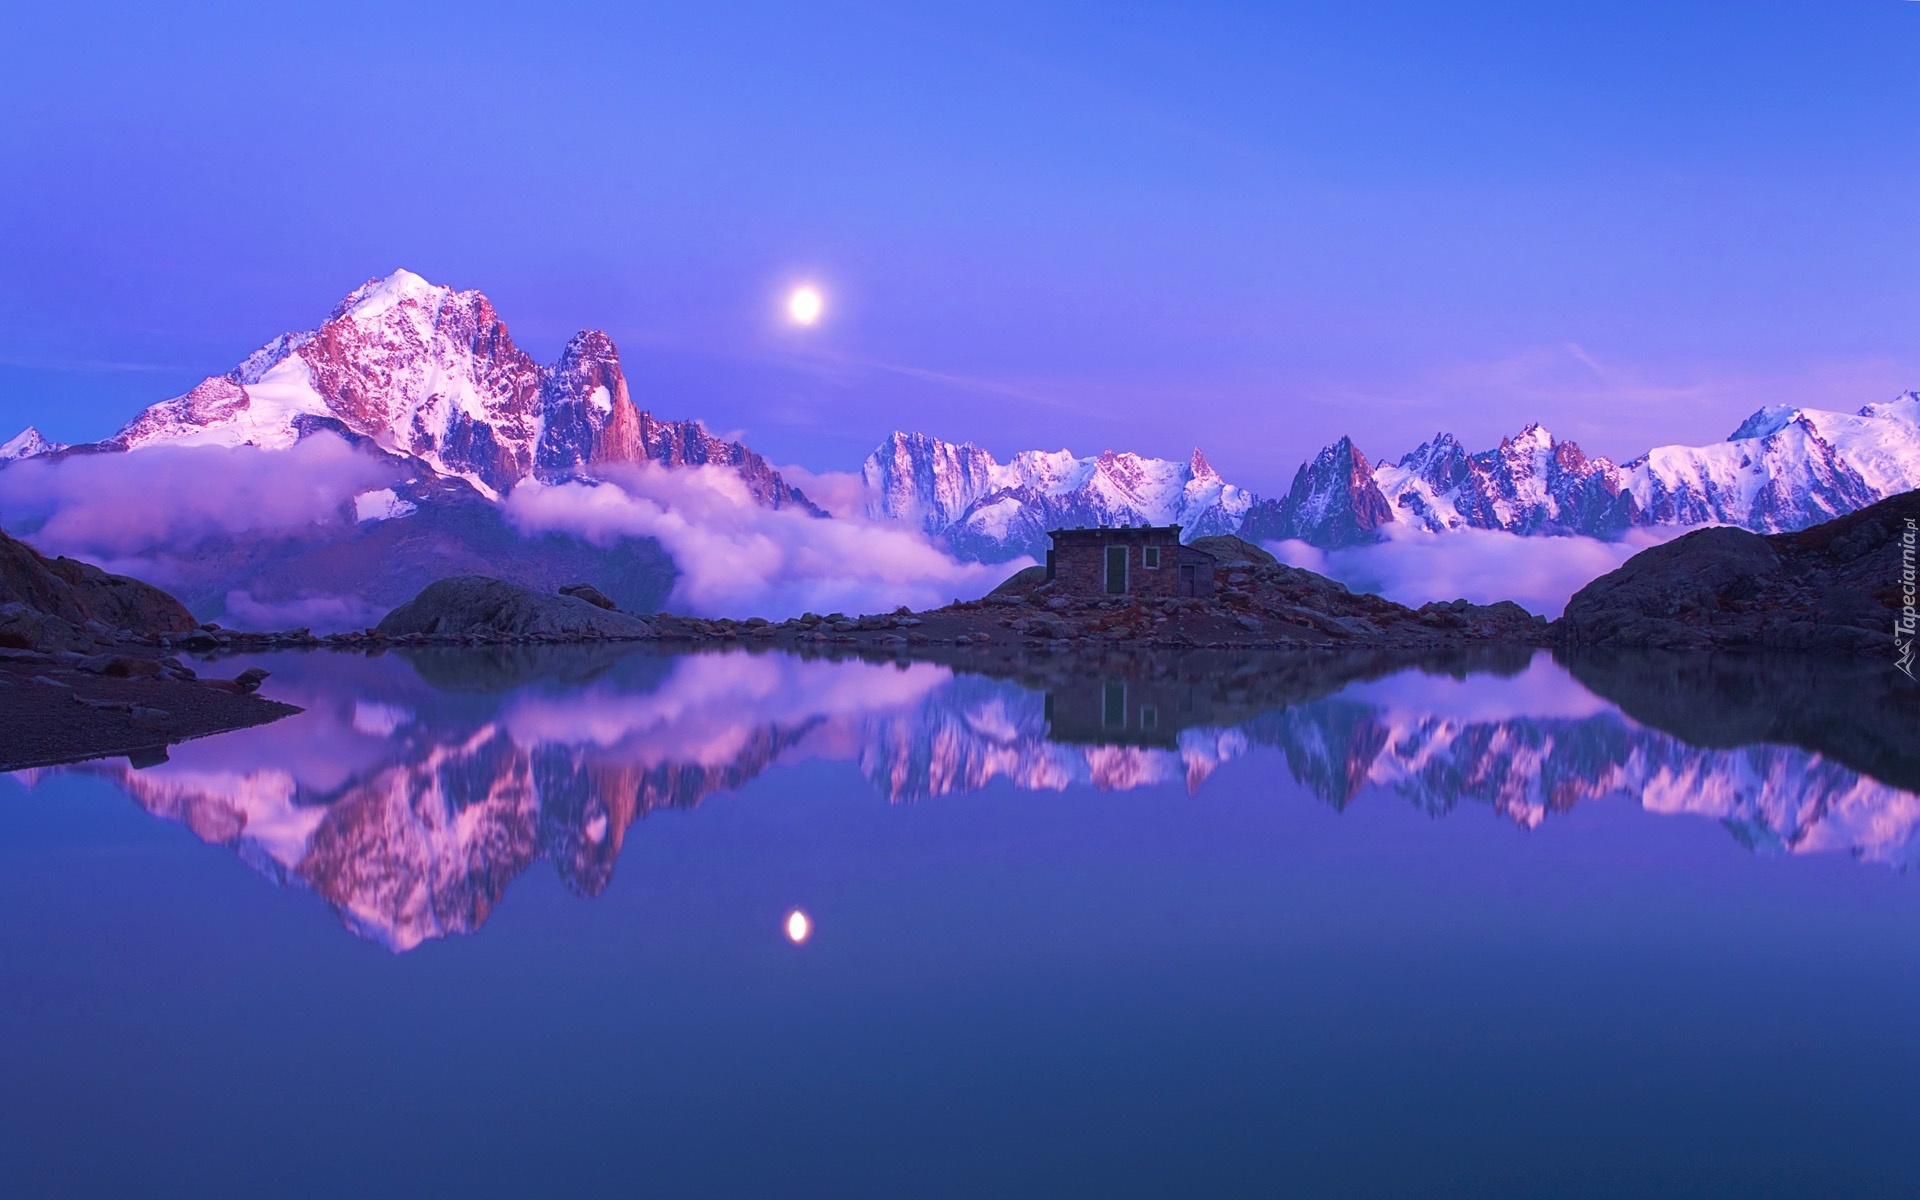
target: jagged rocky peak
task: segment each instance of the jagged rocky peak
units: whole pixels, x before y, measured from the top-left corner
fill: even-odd
[[[1533,424],[1489,450],[1470,455],[1451,434],[1442,433],[1397,460],[1372,466],[1371,483],[1385,501],[1387,517],[1379,521],[1367,484],[1340,466],[1352,445],[1345,438],[1303,466],[1286,500],[1262,502],[1250,511],[1241,536],[1268,540],[1301,539],[1326,548],[1377,540],[1391,525],[1431,532],[1481,528],[1521,534],[1577,534],[1612,539],[1635,527],[1729,524],[1764,533],[1802,529],[1920,485],[1920,392],[1845,413],[1788,405],[1765,407],[1742,422],[1728,441],[1702,447],[1666,446],[1619,465]]]
[[[400,269],[351,291],[316,330],[280,334],[227,373],[204,381],[187,394],[149,407],[101,448],[125,450],[167,442],[285,448],[316,429],[337,429],[497,497],[530,476],[552,479],[591,474],[604,465],[652,461],[667,466],[714,464],[738,470],[759,502],[819,511],[760,457],[743,446],[714,437],[695,421],[659,421],[634,406],[613,339],[600,330],[575,334],[553,366],[542,366],[518,346],[485,294],[438,285]]]
[[[48,441],[33,425],[28,427],[4,443],[0,443],[0,462],[17,461],[57,452],[67,448],[65,444]]]
[[[971,504],[994,487],[993,478],[997,465],[990,454],[972,443],[951,443],[924,434],[893,431],[862,465],[862,479],[871,496],[870,515],[889,518],[916,525],[925,532],[938,534],[961,519]]]
[[[1301,540],[1329,549],[1373,541],[1378,528],[1392,519],[1392,511],[1374,478],[1373,466],[1348,436],[1344,436],[1299,468],[1287,495],[1279,500],[1263,500],[1250,507],[1239,535],[1250,540]]]
[[[1234,532],[1253,497],[1223,480],[1197,448],[1185,463],[1107,448],[1094,457],[1078,458],[1069,451],[1022,451],[1003,464],[975,444],[949,442],[923,434],[894,432],[869,456],[862,468],[871,517],[910,524],[942,539],[961,558],[998,562],[1024,555],[1042,557],[1048,545],[1046,530],[1066,525],[1181,524],[1189,537]]]
[[[546,425],[537,451],[536,468],[544,476],[580,471],[599,461],[636,462],[645,458],[638,420],[615,346],[609,336],[599,331],[582,331],[568,341],[558,362],[544,374],[542,402]]]
[[[1461,443],[1451,434],[1443,431],[1436,434],[1434,438],[1399,459],[1396,466],[1411,473],[1436,488],[1444,490],[1454,487],[1465,478],[1469,468],[1469,454]]]

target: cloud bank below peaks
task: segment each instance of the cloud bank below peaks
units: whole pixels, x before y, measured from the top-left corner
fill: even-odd
[[[1621,541],[1611,542],[1583,536],[1525,536],[1498,530],[1465,529],[1434,533],[1389,524],[1384,542],[1325,551],[1300,541],[1270,542],[1267,547],[1285,563],[1327,575],[1356,591],[1372,592],[1411,606],[1460,598],[1483,604],[1509,599],[1538,614],[1557,619],[1573,594],[1590,581],[1617,568],[1638,552],[1690,531],[1686,528],[1635,529]]]
[[[315,434],[284,450],[211,446],[158,446],[131,452],[75,455],[58,460],[25,460],[0,471],[0,520],[11,533],[28,535],[43,553],[70,555],[166,584],[172,575],[168,560],[187,553],[210,537],[291,533],[339,519],[342,506],[356,493],[391,485],[400,475],[397,465],[357,450],[336,435]]]
[[[903,605],[921,609],[984,593],[1032,560],[987,565],[957,562],[917,531],[848,517],[816,518],[792,509],[770,509],[757,504],[736,472],[718,467],[665,468],[643,464],[609,468],[600,482],[545,485],[530,481],[518,485],[503,502],[507,518],[524,534],[563,533],[605,546],[623,537],[656,537],[680,568],[669,607],[697,615],[777,618],[802,612],[875,612]]]

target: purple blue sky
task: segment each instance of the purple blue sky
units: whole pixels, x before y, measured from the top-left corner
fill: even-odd
[[[1443,426],[1478,447],[1534,418],[1598,451],[1624,457],[1655,443],[1716,440],[1763,402],[1853,408],[1920,383],[1920,2],[1875,0],[1701,2],[864,6],[823,1],[797,6],[44,6],[11,14],[0,54],[0,438],[31,422],[64,441],[97,437],[285,329],[311,327],[354,285],[399,266],[491,296],[518,340],[545,361],[582,326],[614,334],[642,404],[745,436],[777,461],[847,469],[894,426],[975,440],[1002,455],[1027,447],[1124,448],[1177,456],[1198,442],[1228,475],[1268,491],[1340,432],[1393,456]],[[778,321],[780,295],[803,278],[826,291],[827,320],[801,334]]]

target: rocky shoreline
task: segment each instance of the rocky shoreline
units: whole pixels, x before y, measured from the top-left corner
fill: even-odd
[[[1002,673],[1137,655],[1267,651],[1397,658],[1410,655],[1619,647],[1682,650],[1796,650],[1857,657],[1889,649],[1904,536],[1920,516],[1920,493],[1908,493],[1807,531],[1764,537],[1729,528],[1707,529],[1644,552],[1575,595],[1564,618],[1551,623],[1511,602],[1479,605],[1460,600],[1412,608],[1279,563],[1261,549],[1231,537],[1207,539],[1222,568],[1219,592],[1207,598],[1146,598],[1075,593],[1047,581],[1038,569],[1020,573],[986,596],[929,610],[860,615],[809,613],[779,621],[623,613],[598,591],[581,584],[545,594],[494,579],[466,575],[436,582],[370,629],[316,636],[308,629],[249,633],[196,622],[180,603],[160,589],[68,559],[49,560],[0,533],[0,771],[106,753],[155,759],[173,742],[272,720],[298,710],[253,695],[260,678],[201,680],[179,653],[214,659],[239,653],[303,648],[379,652],[389,648],[523,646],[647,642],[666,648],[746,647],[815,655],[927,660]]]
[[[1898,495],[1806,530],[1763,536],[1730,526],[1699,530],[1637,554],[1619,569],[1591,582],[1572,597],[1554,631],[1556,640],[1568,645],[1671,650],[1783,650],[1831,655],[1896,658],[1895,622],[1902,610],[1913,603],[1910,587],[1916,528],[1920,528],[1920,491]]]
[[[49,559],[0,532],[0,772],[95,757],[124,755],[137,764],[164,761],[169,744],[275,720],[300,710],[254,695],[266,673],[252,670],[230,680],[205,679],[168,649],[167,642],[201,633],[185,606],[158,588],[69,559]]]

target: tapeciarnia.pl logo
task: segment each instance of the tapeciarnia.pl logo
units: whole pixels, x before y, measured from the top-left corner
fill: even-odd
[[[1896,667],[1913,680],[1915,627],[1920,621],[1920,614],[1916,614],[1916,541],[1920,534],[1916,518],[1907,518],[1902,534],[1901,581],[1902,607],[1896,618],[1894,635],[1896,654]]]

